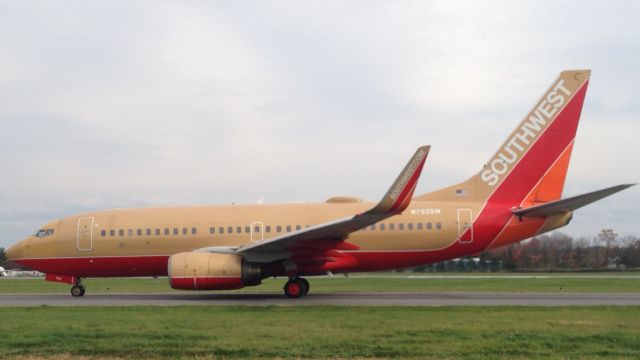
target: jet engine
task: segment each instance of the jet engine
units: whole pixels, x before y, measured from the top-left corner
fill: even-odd
[[[170,256],[168,263],[168,274],[170,286],[175,289],[190,290],[224,290],[237,289],[247,286],[260,284],[262,279],[260,266],[258,264],[245,261],[241,256],[233,254],[197,252],[184,252]]]

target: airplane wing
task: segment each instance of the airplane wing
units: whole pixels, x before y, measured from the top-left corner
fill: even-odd
[[[238,248],[235,253],[241,254],[250,261],[261,262],[269,262],[288,258],[291,254],[291,249],[303,244],[316,241],[329,241],[340,242],[347,238],[349,234],[404,211],[410,202],[429,151],[431,146],[423,146],[418,148],[410,160],[382,199],[377,205],[366,212],[349,217],[309,227],[298,231],[292,232],[266,240],[262,242]]]
[[[635,185],[636,184],[624,184],[568,198],[522,209],[517,209],[513,210],[513,214],[520,217],[535,217],[542,218],[561,214],[575,210],[591,203]]]

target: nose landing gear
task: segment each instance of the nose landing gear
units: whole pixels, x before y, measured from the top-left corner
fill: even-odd
[[[292,298],[299,298],[305,296],[308,292],[310,288],[310,284],[306,279],[298,277],[294,277],[289,279],[285,285],[283,289],[287,297]]]

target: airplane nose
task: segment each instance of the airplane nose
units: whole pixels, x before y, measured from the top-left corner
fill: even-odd
[[[7,258],[7,260],[11,260],[18,259],[23,257],[23,252],[24,246],[21,241],[21,243],[19,243],[9,247],[5,252],[5,254]]]

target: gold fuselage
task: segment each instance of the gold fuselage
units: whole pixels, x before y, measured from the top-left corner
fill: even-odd
[[[319,224],[366,211],[374,204],[366,202],[348,203],[326,203],[270,205],[246,205],[167,207],[110,210],[78,214],[48,223],[42,228],[55,230],[52,236],[39,238],[31,236],[23,240],[11,248],[12,258],[34,258],[167,255],[207,247],[238,247],[269,239],[307,226]],[[418,251],[442,249],[456,241],[459,234],[458,209],[469,209],[472,214],[477,214],[481,204],[477,202],[439,202],[413,201],[403,214],[391,217],[374,226],[352,233],[347,240],[361,251]],[[79,241],[79,223],[83,219],[91,219],[86,223],[93,223],[89,238]]]

